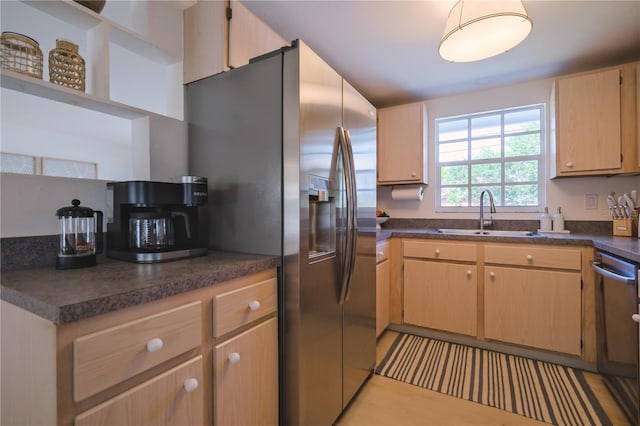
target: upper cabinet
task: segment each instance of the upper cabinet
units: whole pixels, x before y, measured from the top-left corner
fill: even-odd
[[[414,184],[427,183],[427,113],[425,103],[412,103],[378,110],[378,174],[377,183],[381,185],[402,184]]]
[[[184,71],[184,84],[237,67],[247,64],[251,58],[281,48],[289,43],[259,19],[237,0],[231,0],[227,8],[227,2],[217,1],[201,1],[185,11],[185,26],[184,49],[185,58]]]
[[[640,169],[640,63],[636,65],[636,119],[637,153],[637,164]]]
[[[555,150],[555,162],[551,166],[551,177],[572,176],[605,175],[640,172],[638,153],[639,149],[637,103],[638,94],[636,88],[637,74],[636,70],[637,64],[627,64],[599,70],[561,77],[556,80],[551,104],[552,108],[551,124],[552,154]]]

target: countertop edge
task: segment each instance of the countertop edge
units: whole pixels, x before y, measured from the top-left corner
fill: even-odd
[[[0,288],[0,299],[34,314],[57,325],[73,322],[161,299],[260,272],[281,266],[280,257],[255,255],[255,258],[244,259],[234,262],[230,259],[228,267],[224,265],[211,271],[205,270],[201,271],[195,270],[187,275],[158,284],[152,283],[124,291],[117,291],[111,294],[105,294],[97,297],[65,304],[54,304],[20,289],[5,285],[4,280]]]
[[[470,236],[438,233],[435,229],[392,228],[379,230],[377,236],[377,242],[390,238],[417,238],[459,241],[466,241],[512,243],[541,244],[573,246],[591,246],[599,250],[605,251],[640,264],[640,239],[633,237],[620,237],[605,235],[571,234],[549,234],[529,236]]]

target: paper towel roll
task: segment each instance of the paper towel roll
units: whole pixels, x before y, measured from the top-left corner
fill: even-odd
[[[391,198],[394,200],[399,200],[422,201],[423,197],[423,186],[412,186],[410,187],[393,187],[391,194]]]

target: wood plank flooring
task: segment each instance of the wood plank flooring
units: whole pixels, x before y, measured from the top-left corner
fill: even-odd
[[[381,426],[476,425],[501,425],[510,426],[544,425],[548,424],[491,407],[449,396],[380,376],[374,375],[366,384],[336,424],[340,426]],[[588,381],[613,424],[617,426],[629,424],[620,409],[611,398],[607,390],[595,374],[586,373]],[[377,363],[380,363],[396,336],[397,332],[387,331],[378,339],[377,354]]]

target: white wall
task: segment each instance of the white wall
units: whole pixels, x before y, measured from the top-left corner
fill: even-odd
[[[15,174],[4,173],[0,175],[0,238],[11,237],[53,235],[59,232],[56,210],[62,207],[70,206],[72,199],[76,198],[81,201],[81,205],[102,211],[106,214],[106,181]]]
[[[393,218],[441,218],[464,219],[477,218],[478,213],[444,213],[435,211],[436,202],[435,169],[433,162],[435,158],[435,119],[445,117],[541,103],[545,104],[546,123],[549,123],[549,104],[553,79],[543,79],[516,85],[440,98],[425,101],[428,115],[428,185],[424,186],[424,197],[422,201],[397,201],[391,199],[391,187],[378,187],[378,208],[387,212]],[[551,180],[545,177],[546,203],[552,212],[560,205],[567,220],[610,220],[606,202],[606,195],[613,190],[619,194],[635,189],[640,190],[640,176],[618,176],[616,177],[587,177],[555,179]],[[539,213],[501,213],[498,206],[498,212],[492,216],[496,219],[514,219],[531,220],[539,218]],[[584,209],[585,194],[598,194],[598,209]],[[549,174],[549,129],[546,125],[546,145],[545,150],[547,158],[546,176]]]

